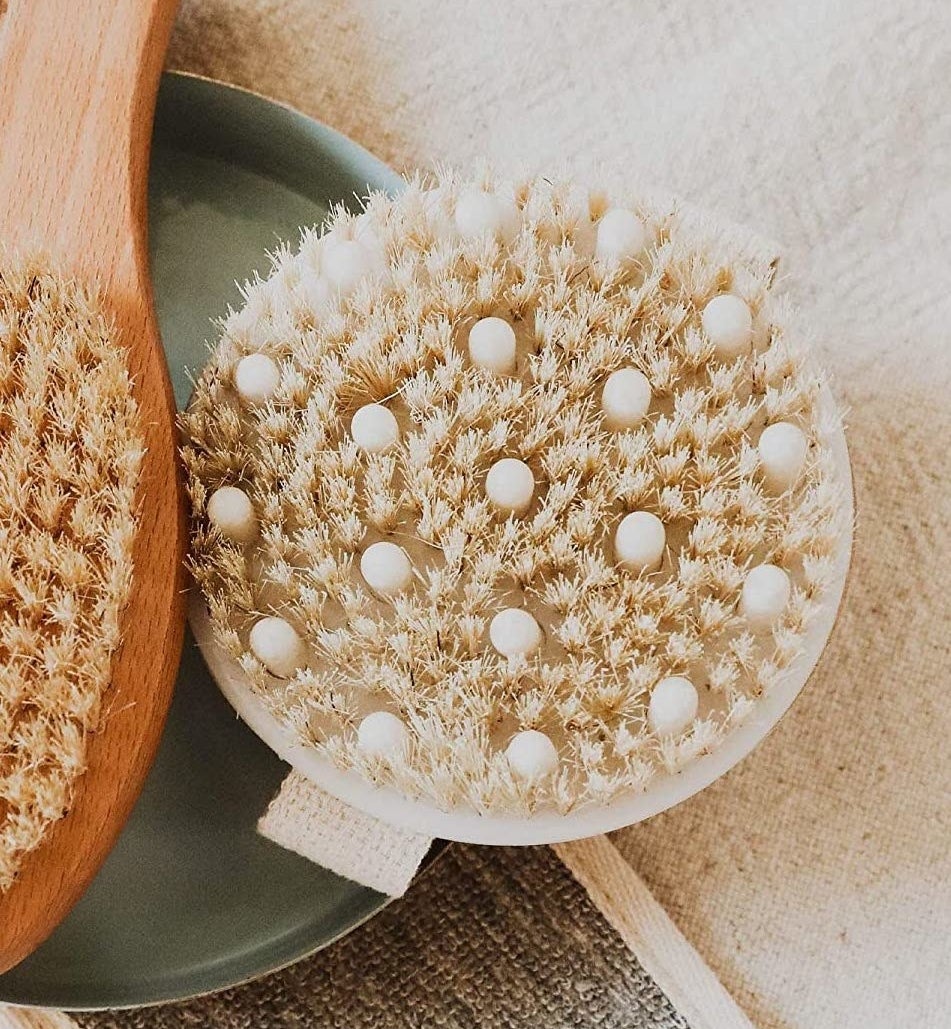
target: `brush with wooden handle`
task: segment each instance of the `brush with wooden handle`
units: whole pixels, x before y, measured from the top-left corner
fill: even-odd
[[[173,686],[182,641],[184,520],[176,465],[173,400],[152,304],[146,244],[146,187],[152,115],[164,54],[177,3],[167,0],[13,0],[0,18],[0,843],[0,972],[18,962],[46,937],[84,891],[119,834],[156,752]]]

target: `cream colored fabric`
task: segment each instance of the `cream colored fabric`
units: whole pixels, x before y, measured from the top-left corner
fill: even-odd
[[[616,176],[666,188],[781,242],[789,290],[823,330],[823,355],[849,408],[860,520],[851,586],[838,631],[816,678],[772,737],[724,781],[674,811],[618,835],[616,842],[760,1029],[939,1029],[951,1010],[947,939],[951,917],[949,637],[951,306],[951,8],[944,0],[719,0],[592,0],[555,3],[532,0],[185,0],[172,50],[172,65],[227,78],[291,102],[346,133],[401,169],[445,159],[463,167],[484,157],[500,167],[565,167],[583,176]]]
[[[338,874],[393,897],[403,896],[432,842],[431,838],[404,831],[385,824],[347,805],[320,789],[298,772],[290,772],[259,822],[258,831],[266,838]]]

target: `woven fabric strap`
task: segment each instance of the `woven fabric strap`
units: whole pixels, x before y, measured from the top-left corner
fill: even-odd
[[[403,896],[432,842],[431,838],[403,830],[381,822],[346,804],[320,789],[299,772],[291,772],[285,779],[279,791],[258,823],[258,831],[268,839],[340,875],[393,897]]]

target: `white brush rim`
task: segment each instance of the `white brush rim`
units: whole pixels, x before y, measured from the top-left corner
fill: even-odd
[[[543,809],[527,817],[479,813],[472,809],[458,808],[445,811],[424,800],[411,799],[393,788],[376,786],[357,773],[341,769],[312,749],[303,746],[273,717],[250,689],[242,668],[215,642],[208,612],[198,592],[193,589],[190,602],[190,625],[206,662],[221,691],[245,723],[287,763],[332,795],[376,818],[406,830],[448,840],[489,845],[540,845],[585,838],[630,826],[686,800],[726,773],[760,743],[791,705],[810,677],[830,637],[842,599],[851,559],[854,500],[850,465],[845,434],[840,428],[823,443],[831,449],[844,494],[843,506],[846,524],[836,558],[836,575],[823,606],[823,616],[815,621],[805,637],[803,651],[770,694],[758,700],[749,718],[726,735],[711,754],[698,758],[676,774],[658,773],[643,792],[621,797],[603,806],[585,806],[565,815]],[[834,402],[826,389],[819,404],[827,410],[834,410]]]

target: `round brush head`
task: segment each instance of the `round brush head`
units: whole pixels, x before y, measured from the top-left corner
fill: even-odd
[[[276,252],[271,274],[246,285],[244,307],[228,316],[183,422],[193,518],[193,569],[220,645],[240,664],[249,688],[298,744],[366,778],[438,807],[519,815],[607,804],[714,750],[787,676],[814,621],[833,617],[828,598],[848,524],[830,440],[841,431],[820,375],[786,305],[772,295],[772,261],[675,206],[636,197],[608,198],[566,182],[464,182],[446,174],[412,182],[397,199],[373,194],[359,215],[336,210],[323,233],[304,231],[298,248]]]

